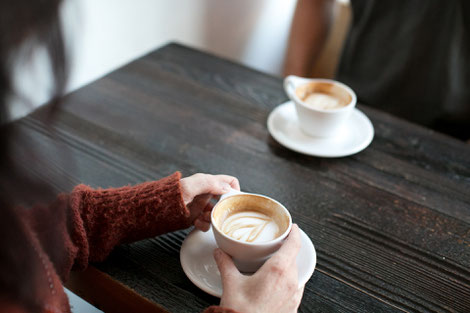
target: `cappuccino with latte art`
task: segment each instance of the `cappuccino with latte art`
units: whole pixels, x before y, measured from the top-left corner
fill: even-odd
[[[236,266],[241,272],[250,273],[255,272],[274,252],[278,250],[282,243],[289,233],[292,225],[291,217],[287,209],[280,203],[266,196],[245,193],[237,191],[232,191],[231,194],[222,196],[221,200],[214,207],[211,214],[211,220],[212,228],[218,247],[231,256]]]

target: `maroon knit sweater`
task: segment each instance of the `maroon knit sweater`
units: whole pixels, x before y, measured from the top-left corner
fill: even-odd
[[[138,240],[189,227],[189,211],[183,202],[180,181],[181,175],[178,171],[172,175],[158,181],[144,183],[137,186],[96,190],[84,185],[79,185],[68,195],[62,195],[50,206],[18,211],[21,228],[18,236],[26,238],[26,247],[20,247],[32,260],[31,264],[35,264],[32,286],[28,286],[35,295],[43,312],[70,312],[70,307],[61,283],[67,280],[71,269],[84,270],[90,262],[103,261],[113,248],[119,244]],[[6,299],[0,295],[0,312],[26,312],[21,303]],[[213,306],[205,310],[205,313],[231,313],[233,310]]]

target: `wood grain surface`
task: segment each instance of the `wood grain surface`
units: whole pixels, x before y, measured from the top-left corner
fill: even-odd
[[[282,78],[270,76],[217,57],[176,44],[169,44],[67,96],[51,125],[43,109],[17,122],[24,135],[39,143],[38,148],[50,162],[35,170],[34,174],[51,184],[59,191],[70,191],[74,184],[83,183],[96,187],[120,186],[160,178],[179,170],[186,176],[196,172],[223,173],[238,176],[243,190],[268,195],[280,201],[291,211],[294,220],[311,238],[317,250],[318,263],[314,274],[306,286],[299,312],[470,312],[470,145],[364,106],[358,106],[372,120],[376,137],[367,149],[348,158],[326,159],[305,156],[291,151],[278,144],[267,132],[266,121],[271,110],[287,99],[282,87]],[[183,230],[154,238],[117,247],[106,261],[94,266],[137,293],[172,312],[197,312],[219,301],[195,287],[183,273],[179,260],[180,245],[190,230]]]

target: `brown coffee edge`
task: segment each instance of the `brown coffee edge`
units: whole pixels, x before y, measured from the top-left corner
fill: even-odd
[[[298,86],[295,90],[295,94],[301,101],[305,101],[308,96],[315,93],[320,93],[329,95],[338,99],[341,107],[345,107],[352,102],[352,97],[350,93],[341,86],[328,82],[309,82]]]

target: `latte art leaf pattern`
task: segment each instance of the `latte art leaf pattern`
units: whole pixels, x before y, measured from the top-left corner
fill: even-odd
[[[278,228],[272,218],[259,212],[249,211],[242,212],[236,213],[227,218],[222,225],[222,232],[227,235],[235,239],[247,242],[268,241],[276,238]]]

